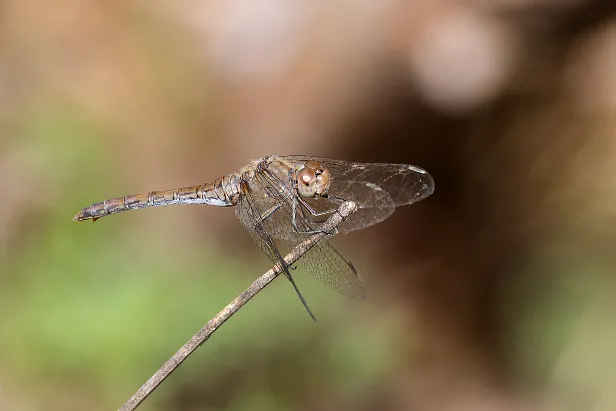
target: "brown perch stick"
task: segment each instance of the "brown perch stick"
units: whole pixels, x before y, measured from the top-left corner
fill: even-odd
[[[120,407],[118,411],[133,411],[190,355],[201,345],[223,324],[244,305],[278,276],[282,270],[276,265],[260,277],[247,289],[243,292],[214,317],[201,329],[163,365],[157,371],[133,396]],[[343,203],[338,209],[338,212],[333,214],[321,227],[322,231],[311,236],[305,241],[296,246],[284,259],[285,263],[290,266],[294,263],[324,237],[356,211],[357,207],[353,201]]]

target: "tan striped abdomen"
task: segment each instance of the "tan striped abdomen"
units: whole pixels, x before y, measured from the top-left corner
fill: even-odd
[[[237,198],[237,176],[232,174],[219,178],[212,183],[188,187],[130,195],[107,200],[93,204],[83,209],[73,217],[73,220],[80,221],[91,219],[95,221],[101,217],[125,211],[141,208],[179,204],[205,204],[217,206],[232,206],[236,204]]]

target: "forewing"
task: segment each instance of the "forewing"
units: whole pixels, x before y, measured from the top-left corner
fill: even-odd
[[[333,180],[330,186],[329,195],[346,200],[353,200],[358,206],[358,210],[339,226],[339,233],[345,233],[370,226],[378,223],[389,217],[395,210],[395,205],[391,197],[388,192],[368,181],[351,181]],[[323,200],[321,198],[316,198],[315,201]]]
[[[366,182],[381,188],[389,194],[395,206],[412,204],[429,196],[434,190],[434,181],[428,172],[421,168],[412,165],[380,163],[356,163],[310,156],[296,155],[281,158],[302,163],[311,160],[317,161],[330,172],[331,180],[330,194],[334,195],[345,190],[345,182]],[[361,204],[365,207],[371,207],[375,205],[367,201],[360,201],[357,205]]]
[[[340,226],[340,232],[342,233],[366,227],[384,220],[393,213],[395,207],[403,205],[409,205],[428,197],[434,190],[434,182],[429,173],[418,167],[410,165],[381,163],[355,163],[311,156],[295,155],[282,157],[285,160],[302,164],[309,160],[317,161],[325,168],[329,170],[330,176],[330,184],[328,195],[354,201],[358,207],[358,211]]]

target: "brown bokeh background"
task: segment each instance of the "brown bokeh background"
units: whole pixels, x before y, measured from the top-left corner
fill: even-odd
[[[0,410],[100,410],[116,408],[216,312],[268,268],[268,262],[241,227],[232,210],[187,206],[124,213],[93,225],[71,223],[72,214],[87,204],[123,194],[202,183],[237,169],[250,159],[270,154],[312,154],[353,161],[409,163],[428,169],[437,182],[434,195],[414,206],[401,208],[385,223],[334,241],[361,270],[370,296],[366,302],[347,301],[301,272],[299,283],[320,321],[312,325],[287,283],[278,279],[219,331],[148,400],[142,409],[161,410],[590,410],[616,410],[616,282],[616,16],[613,2],[584,0],[298,1],[266,0],[198,1],[70,1],[4,0],[0,12]]]

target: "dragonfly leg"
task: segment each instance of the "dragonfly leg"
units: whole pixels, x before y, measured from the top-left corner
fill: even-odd
[[[345,203],[343,202],[347,201],[346,199],[339,197],[327,195],[324,197],[333,202],[336,202],[340,204]]]
[[[328,232],[321,230],[302,229],[298,227],[297,220],[297,209],[299,208],[304,218],[307,219],[303,209],[298,205],[300,204],[304,206],[313,216],[319,216],[323,215],[330,214],[337,211],[336,209],[329,210],[322,212],[318,212],[311,207],[311,206],[298,196],[294,196],[292,203],[292,223],[294,230],[298,233],[307,234],[311,234],[324,233],[329,235],[333,235],[337,232],[336,228]],[[316,224],[319,223],[318,219],[317,221],[309,221]]]
[[[261,215],[260,220],[260,222],[262,222],[269,218],[272,215],[278,210],[281,208],[281,204],[279,203],[273,206]]]
[[[335,208],[320,212],[316,211],[313,207],[300,197],[299,201],[312,215],[316,217],[330,214],[337,211],[337,209]]]

